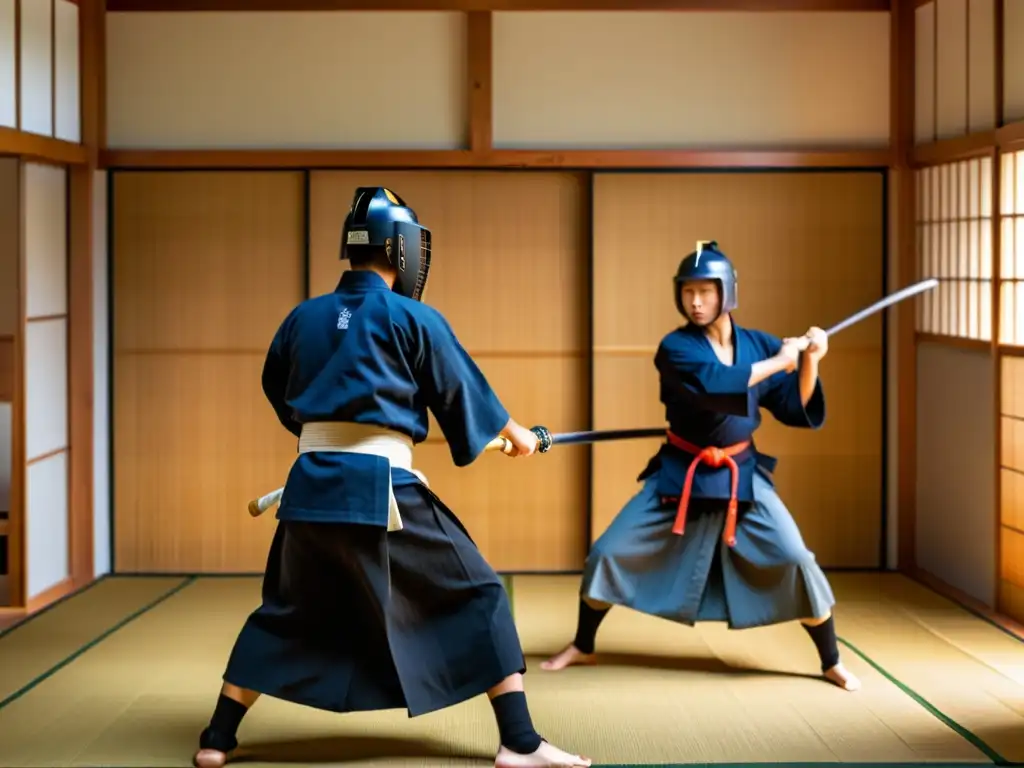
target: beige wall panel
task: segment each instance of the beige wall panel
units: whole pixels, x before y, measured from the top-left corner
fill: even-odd
[[[25,470],[26,474],[25,555],[27,597],[31,599],[64,580],[70,575],[69,551],[69,532],[68,453],[62,452],[29,465]]]
[[[968,112],[969,116],[968,133],[993,129],[996,121],[995,48],[995,3],[1003,0],[969,0],[968,43]]]
[[[416,465],[426,475],[431,487],[460,518],[493,567],[503,571],[541,570],[556,571],[581,569],[586,555],[590,456],[586,447],[557,448],[526,460],[512,460],[497,454],[485,455],[468,468],[455,468],[437,423],[431,416],[431,439],[417,450]],[[576,431],[589,428],[589,367],[581,356],[553,357],[481,358],[478,364],[512,415],[526,426],[544,425],[554,432]]]
[[[967,90],[968,86],[968,0],[937,0],[936,59],[936,122],[937,136],[941,139],[961,136],[967,134],[968,100]]]
[[[935,41],[936,7],[934,1],[915,8],[915,139],[917,143],[927,143],[935,140],[936,103],[936,54]]]
[[[587,349],[588,270],[585,178],[576,173],[492,172],[333,172],[313,172],[311,179],[310,275],[313,295],[333,291],[347,262],[339,261],[340,232],[355,189],[361,185],[387,185],[406,201],[432,233],[433,258],[426,297],[448,320],[469,351],[534,352],[580,351]],[[507,314],[497,309],[509,297],[522,297],[532,308],[511,322]]]
[[[68,374],[67,361],[68,349],[67,320],[62,318],[28,322],[26,329],[25,360],[25,441],[26,459],[32,460],[48,453],[68,447]]]
[[[280,426],[260,387],[263,354],[181,354],[115,355],[114,447],[115,451],[115,563],[118,571],[233,572],[263,570],[275,524],[273,513],[254,521],[245,510],[248,500],[282,484],[295,456],[295,439]]]
[[[52,0],[19,0],[21,6],[20,17],[20,126],[23,131],[52,136],[53,132],[53,56],[51,27],[52,23]]]
[[[303,296],[302,174],[293,172],[119,173],[115,178],[113,247],[114,269],[114,411],[113,416],[115,544],[118,571],[238,571],[263,569],[273,516],[255,523],[243,510],[248,499],[282,482],[295,455],[295,440],[278,423],[261,390],[260,375],[267,346],[280,321]]]
[[[338,260],[341,228],[356,186],[385,184],[403,198],[432,232],[433,261],[425,299],[448,319],[463,346],[471,353],[514,418],[528,426],[541,424],[556,432],[586,429],[589,416],[589,261],[586,210],[589,195],[584,177],[569,173],[495,172],[313,172],[311,176],[310,276],[313,295],[333,291],[346,264]],[[435,489],[463,519],[493,565],[504,570],[561,570],[581,568],[585,553],[589,454],[584,450],[559,450],[511,465],[488,456],[469,468],[454,468],[436,422],[431,415],[429,444],[418,449],[417,462]],[[518,303],[525,309],[507,311]]]
[[[14,334],[21,324],[18,307],[19,278],[21,214],[22,206],[21,200],[22,190],[20,161],[16,158],[0,157],[0,336],[9,336]]]
[[[1004,92],[1003,96],[1004,112],[1003,118],[1006,123],[1024,120],[1024,0],[1004,0]]]
[[[926,570],[992,607],[996,597],[994,550],[998,510],[993,467],[998,458],[993,419],[993,372],[990,354],[923,342],[918,346],[917,423],[917,520],[916,527],[917,563]]]
[[[93,538],[94,574],[98,577],[110,571],[110,528],[112,516],[110,478],[110,414],[109,410],[110,380],[109,372],[110,354],[108,312],[109,312],[107,226],[107,171],[96,171],[94,175],[93,200],[93,321],[93,428],[94,432],[93,451]]]
[[[594,191],[594,428],[656,427],[665,424],[652,357],[661,338],[680,322],[672,297],[671,275],[698,239],[716,239],[738,268],[740,305],[736,321],[780,335],[801,333],[814,323],[825,327],[880,297],[883,290],[882,180],[878,174],[815,174],[646,174],[598,175]],[[818,432],[782,428],[767,413],[755,439],[765,452],[780,457],[778,486],[820,561],[830,566],[872,566],[878,564],[881,538],[882,470],[882,323],[877,316],[847,330],[835,340],[821,371],[828,405],[827,425]],[[635,479],[656,447],[657,440],[593,446],[593,537],[599,536],[630,495],[640,489]],[[663,236],[665,220],[671,220],[675,246],[665,249]],[[644,269],[636,269],[636,254],[644,254]]]
[[[271,13],[228,12],[111,13],[107,14],[107,134],[109,147],[288,148],[458,148],[466,144],[465,22],[462,13],[279,12]]]
[[[853,144],[886,145],[889,135],[889,13],[834,13],[514,12],[494,14],[494,142],[500,147],[701,147]]]
[[[56,138],[77,143],[81,140],[80,121],[79,31],[79,11],[77,3],[67,0],[55,0],[55,24],[54,35],[55,57],[55,111]]]
[[[303,230],[302,175],[297,172],[128,172],[115,175],[115,203],[113,300],[116,304],[115,348],[118,352],[134,350],[242,350],[264,354],[281,321],[304,295],[302,255]]]
[[[16,60],[16,36],[15,11],[17,0],[0,0],[0,126],[16,127],[17,121],[16,86],[17,79]]]
[[[68,301],[67,264],[67,170],[61,166],[31,163],[26,163],[24,169],[24,239],[26,274],[26,317],[31,318],[66,314]]]

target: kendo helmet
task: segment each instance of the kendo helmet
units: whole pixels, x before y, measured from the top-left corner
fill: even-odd
[[[681,289],[684,282],[698,280],[710,280],[718,283],[720,303],[719,316],[723,313],[734,311],[738,307],[737,288],[737,273],[728,257],[719,250],[717,242],[713,241],[698,241],[696,250],[685,257],[680,263],[673,281],[675,303],[680,314],[687,316],[682,300]]]
[[[383,251],[397,272],[393,290],[403,296],[421,301],[429,271],[431,251],[431,231],[419,223],[415,212],[392,191],[384,187],[361,187],[356,189],[351,207],[343,226],[340,256],[342,260],[358,259],[362,252],[376,250]]]

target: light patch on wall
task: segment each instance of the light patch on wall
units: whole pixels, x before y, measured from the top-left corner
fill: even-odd
[[[889,138],[889,13],[836,13],[514,12],[494,14],[494,142],[501,147],[688,147],[828,145],[884,146]]]
[[[459,13],[382,12],[166,13],[107,13],[107,133],[109,147],[200,148],[374,148],[441,149],[461,148],[466,140],[465,17]]]

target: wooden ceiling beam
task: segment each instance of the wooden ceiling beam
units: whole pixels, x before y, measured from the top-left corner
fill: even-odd
[[[107,12],[165,12],[242,11],[257,12],[280,11],[456,11],[465,12],[488,11],[506,12],[515,11],[814,11],[890,11],[892,0],[107,0]]]
[[[101,151],[101,166],[113,169],[348,169],[362,168],[385,169],[486,169],[521,168],[619,170],[710,168],[886,168],[893,158],[889,148],[851,148],[834,150],[495,150],[488,151],[450,150],[182,150],[113,149]]]

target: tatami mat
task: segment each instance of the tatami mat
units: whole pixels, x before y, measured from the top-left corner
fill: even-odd
[[[105,579],[0,634],[0,705],[42,675],[46,673],[120,621],[157,600],[184,581],[181,577],[157,578]]]
[[[1024,665],[1024,645],[898,575],[840,574],[831,576],[841,605],[837,612],[840,634],[868,659],[844,647],[847,663],[864,680],[864,689],[851,695],[816,679],[816,658],[810,641],[797,624],[731,633],[716,624],[687,629],[621,609],[612,612],[600,633],[601,665],[545,674],[537,665],[540,656],[558,649],[573,635],[578,577],[519,576],[512,585],[516,617],[531,664],[527,685],[533,717],[545,737],[586,753],[603,765],[850,763],[889,765],[931,763],[992,764],[992,747],[1009,760],[1024,759],[1011,731],[1020,712],[1021,681],[1009,672]],[[0,766],[186,766],[215,701],[225,661],[240,624],[260,599],[258,578],[206,578],[183,587],[148,611],[124,621],[145,604],[166,595],[181,580],[168,580],[132,605],[77,607],[95,593],[108,601],[158,580],[112,578],[52,611],[56,633],[79,632],[84,645],[103,637],[82,653],[0,709]],[[415,720],[397,712],[333,715],[265,698],[256,705],[240,729],[245,765],[459,766],[491,764],[497,733],[485,697]],[[51,669],[62,661],[35,657],[34,647],[53,640],[4,645],[17,636],[0,637],[1,668]]]

